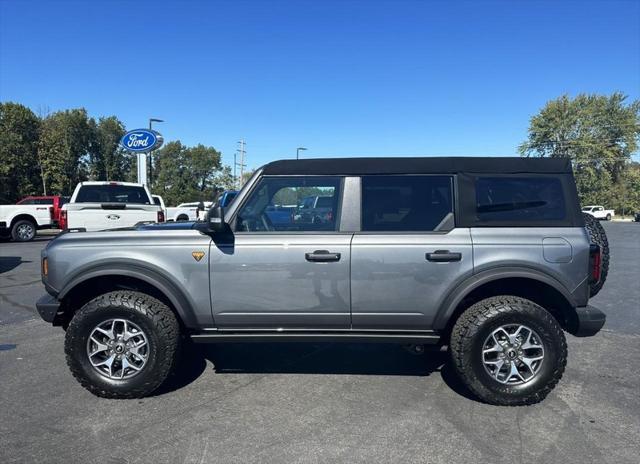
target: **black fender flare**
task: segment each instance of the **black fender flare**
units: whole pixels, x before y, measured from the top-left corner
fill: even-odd
[[[85,282],[96,277],[119,276],[124,276],[138,279],[154,287],[164,295],[171,302],[183,324],[190,329],[199,327],[192,302],[172,279],[161,270],[147,263],[141,263],[135,260],[125,261],[121,260],[104,262],[97,265],[93,263],[89,266],[77,269],[57,295],[57,299],[61,301],[75,288]]]
[[[575,298],[561,282],[545,273],[532,268],[510,266],[487,269],[467,278],[457,285],[444,300],[437,313],[434,322],[434,330],[442,330],[446,328],[451,317],[462,300],[473,291],[481,286],[494,281],[511,278],[522,278],[535,280],[550,286],[561,294],[569,305],[574,308],[576,307]]]

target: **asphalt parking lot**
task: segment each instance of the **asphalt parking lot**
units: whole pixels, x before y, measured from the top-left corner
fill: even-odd
[[[560,384],[543,403],[529,407],[507,408],[484,405],[471,398],[444,366],[445,353],[414,355],[395,345],[325,344],[230,344],[190,348],[184,355],[180,372],[150,399],[118,401],[96,398],[79,386],[68,371],[63,355],[63,331],[36,318],[34,302],[44,292],[39,275],[39,254],[47,239],[42,237],[31,243],[0,243],[0,463],[24,462],[107,463],[139,462],[170,463],[213,462],[422,462],[429,463],[482,462],[501,463],[528,462],[553,463],[638,463],[640,447],[640,223],[604,223],[612,248],[611,270],[605,288],[591,303],[608,313],[606,328],[593,338],[579,339],[568,335],[570,353],[567,369]]]

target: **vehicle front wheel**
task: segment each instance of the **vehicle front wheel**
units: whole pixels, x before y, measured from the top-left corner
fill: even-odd
[[[533,404],[542,401],[555,386],[563,375],[567,358],[567,346],[564,334],[554,317],[544,309],[531,301],[516,296],[497,296],[480,301],[466,310],[456,322],[451,335],[450,350],[454,370],[470,390],[480,399],[488,404],[513,406]]]
[[[35,238],[37,229],[36,225],[30,220],[25,219],[23,220],[16,221],[11,230],[11,235],[14,241],[25,242],[33,240]]]
[[[178,355],[180,330],[175,314],[162,302],[146,294],[133,291],[114,291],[102,295],[88,302],[73,317],[66,332],[65,349],[67,363],[72,373],[82,386],[95,395],[108,398],[139,398],[152,393],[164,382],[175,366]]]

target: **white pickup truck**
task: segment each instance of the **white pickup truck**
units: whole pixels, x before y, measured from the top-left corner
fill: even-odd
[[[593,216],[597,219],[603,219],[609,221],[615,216],[615,210],[609,210],[603,208],[605,207],[598,205],[589,205],[582,208],[582,212],[589,214]]]
[[[33,240],[37,234],[37,230],[40,229],[51,227],[53,222],[53,207],[45,205],[20,205],[0,205],[0,237],[10,237],[14,240],[23,242]]]
[[[79,183],[76,187],[69,203],[65,204],[61,211],[61,229],[73,229],[80,228],[89,231],[102,230],[132,226],[139,222],[164,222],[164,212],[161,207],[155,204],[147,187],[141,184],[122,182],[98,181]]]
[[[199,202],[192,202],[188,203],[183,203],[175,207],[170,207],[166,208],[166,217],[167,221],[195,221],[202,218],[202,214],[198,210]],[[203,202],[205,210],[204,211],[208,210],[211,206],[213,202]]]

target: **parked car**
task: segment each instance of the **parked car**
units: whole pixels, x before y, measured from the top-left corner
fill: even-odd
[[[221,193],[214,203],[215,204],[224,208],[228,207],[231,202],[235,199],[238,193],[238,191],[233,190],[229,190]]]
[[[640,211],[638,212],[636,212],[634,216],[634,221],[636,222],[640,222]]]
[[[69,202],[64,205],[61,212],[60,225],[62,229],[75,229],[79,228],[91,231],[128,227],[132,226],[140,222],[165,222],[164,212],[160,206],[156,205],[147,187],[141,184],[122,182],[98,181],[96,182],[82,182],[77,185]]]
[[[207,221],[190,223],[146,224],[122,231],[61,233],[42,252],[42,279],[48,294],[38,301],[37,310],[45,321],[65,327],[65,353],[71,371],[84,388],[101,397],[130,398],[148,395],[161,385],[178,363],[182,336],[197,342],[249,341],[334,341],[389,342],[449,349],[452,367],[472,393],[489,404],[521,405],[539,402],[556,386],[563,374],[568,356],[564,331],[583,337],[596,334],[605,324],[605,314],[588,303],[602,279],[600,239],[607,238],[599,223],[591,220],[588,233],[580,208],[570,161],[559,158],[372,158],[364,159],[288,160],[273,162],[259,169],[226,210],[218,206],[210,208]],[[295,222],[281,228],[268,220],[267,210],[284,198],[295,198],[311,190],[320,190],[339,208],[325,222]]]
[[[38,229],[49,228],[53,226],[53,207],[45,204],[19,204],[15,205],[0,205],[0,238],[10,238],[16,241],[24,242],[33,240],[36,237]]]
[[[337,201],[338,200],[331,196],[309,196],[304,198],[303,198],[293,217],[294,222],[303,223],[326,224],[332,222],[334,211]]]
[[[212,206],[212,202],[189,202],[180,204],[176,207],[167,207],[167,221],[197,221],[199,217],[199,212],[200,203],[202,203],[204,211]]]
[[[605,210],[603,206],[595,205],[590,205],[582,208],[582,212],[589,214],[600,220],[604,219],[610,221],[615,215],[615,210]]]
[[[50,196],[28,196],[20,200],[15,204],[22,205],[48,205],[52,206],[53,210],[53,226],[56,227],[59,225],[60,219],[60,212],[63,205],[69,201],[70,197],[55,195]]]

